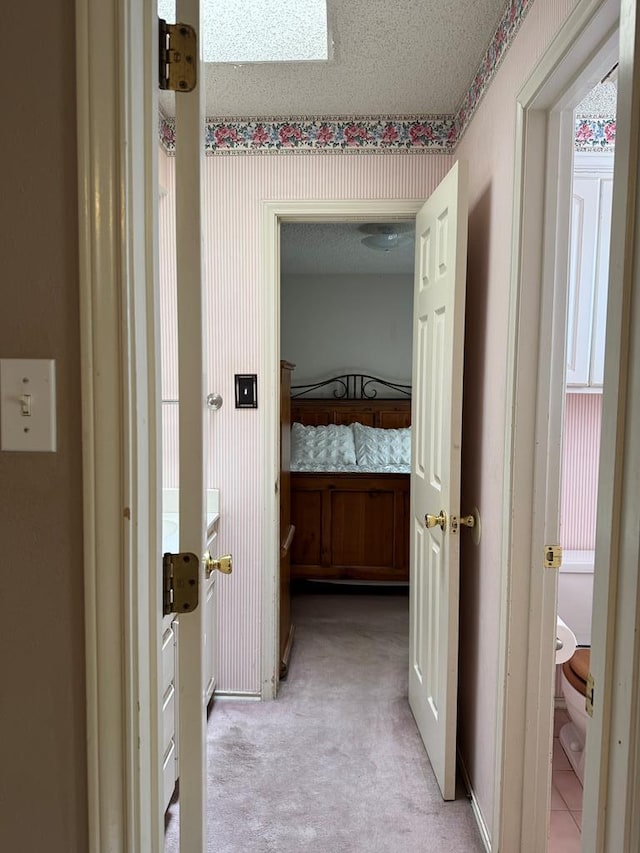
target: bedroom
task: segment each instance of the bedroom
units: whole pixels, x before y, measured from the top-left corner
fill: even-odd
[[[283,423],[283,448],[290,457],[290,495],[286,475],[281,480],[281,531],[283,556],[280,600],[281,616],[281,672],[286,672],[293,634],[288,614],[289,574],[295,592],[317,591],[321,581],[333,583],[328,589],[345,591],[344,584],[389,589],[392,584],[400,594],[407,594],[410,431],[414,242],[412,221],[389,223],[343,222],[285,222],[281,229],[281,358],[295,367],[283,370],[283,379],[291,388],[287,420],[292,420],[290,448],[288,426]],[[381,425],[391,429],[379,432]]]

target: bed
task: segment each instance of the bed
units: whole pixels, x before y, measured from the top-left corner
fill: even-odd
[[[411,415],[410,386],[395,384],[362,374],[348,374],[310,385],[292,385],[291,414],[291,521],[296,531],[291,550],[291,578],[296,579],[408,582],[409,544],[410,421]],[[381,398],[384,393],[394,393],[395,398]],[[353,452],[347,441],[352,434]]]

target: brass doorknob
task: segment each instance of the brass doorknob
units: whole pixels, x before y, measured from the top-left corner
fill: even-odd
[[[442,531],[446,531],[447,521],[447,517],[445,511],[441,510],[438,516],[429,514],[425,515],[425,525],[428,529],[434,527],[438,525],[441,527]]]
[[[209,552],[207,551],[204,556],[204,560],[206,577],[209,578],[215,569],[223,573],[228,574],[232,573],[232,554],[225,555],[217,559],[212,558]]]

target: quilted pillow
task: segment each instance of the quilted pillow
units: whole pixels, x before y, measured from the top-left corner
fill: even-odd
[[[353,427],[356,456],[358,465],[376,466],[411,464],[411,432],[409,427],[397,429],[386,429],[370,427],[354,422]]]
[[[349,426],[340,425],[314,426],[308,426],[298,423],[293,423],[291,430],[291,458],[292,464],[314,464],[319,465],[356,464],[356,457],[353,432]]]

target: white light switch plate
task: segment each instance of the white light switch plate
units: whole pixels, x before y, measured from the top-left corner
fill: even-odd
[[[55,361],[47,359],[0,359],[0,449],[4,451],[56,451]]]

